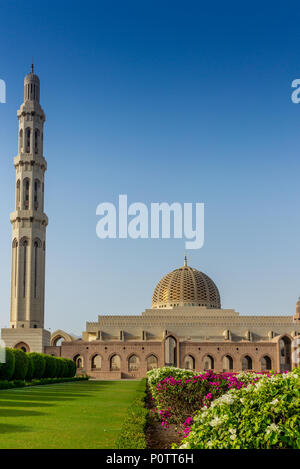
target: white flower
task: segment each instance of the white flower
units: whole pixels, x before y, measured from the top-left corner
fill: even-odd
[[[266,434],[268,434],[274,432],[279,432],[280,430],[278,426],[275,424],[273,423],[269,425],[266,429]]]
[[[208,423],[213,427],[217,427],[221,425],[224,421],[225,420],[219,417],[216,417]]]
[[[277,398],[276,398],[269,404],[273,405],[277,404],[279,402]]]

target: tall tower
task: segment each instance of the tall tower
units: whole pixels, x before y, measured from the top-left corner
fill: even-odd
[[[49,345],[50,339],[50,333],[44,329],[45,265],[46,229],[49,220],[44,212],[44,175],[48,165],[43,155],[43,129],[46,118],[40,103],[40,80],[34,72],[32,64],[31,74],[26,75],[24,82],[24,101],[17,114],[19,122],[19,137],[18,154],[14,159],[14,164],[16,171],[16,184],[15,211],[11,214],[10,219],[12,226],[12,258],[11,281],[10,329],[2,329],[2,338],[9,347],[21,347],[26,350],[43,352],[45,345]]]

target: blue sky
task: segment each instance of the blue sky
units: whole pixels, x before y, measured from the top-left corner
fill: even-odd
[[[98,314],[136,314],[151,306],[152,292],[158,280],[169,271],[183,264],[184,240],[99,240],[96,236],[96,206],[102,202],[117,202],[118,194],[128,194],[128,202],[205,202],[205,243],[202,249],[187,252],[189,264],[211,276],[219,288],[223,306],[247,314],[293,314],[300,289],[299,239],[300,235],[299,198],[300,158],[300,106],[291,102],[291,82],[300,76],[300,8],[296,1],[280,6],[271,2],[231,2],[169,1],[30,1],[8,0],[1,4],[0,56],[1,62],[0,78],[7,82],[7,104],[0,104],[0,261],[0,326],[9,324],[10,259],[11,231],[8,214],[13,210],[15,178],[13,157],[17,152],[17,111],[23,99],[23,81],[33,59],[41,82],[41,103],[47,115],[44,152],[47,160],[45,211],[49,217],[47,236],[46,303],[46,326],[52,330],[59,328],[78,333],[85,329],[85,320],[95,321]]]

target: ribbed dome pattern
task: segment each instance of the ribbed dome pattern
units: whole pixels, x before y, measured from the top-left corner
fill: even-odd
[[[171,308],[179,306],[205,306],[211,308],[221,308],[220,295],[215,283],[205,274],[197,270],[186,265],[169,273],[160,280],[154,291],[152,299],[152,308]]]

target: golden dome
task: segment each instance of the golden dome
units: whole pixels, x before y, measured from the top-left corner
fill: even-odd
[[[174,270],[162,278],[158,283],[154,291],[152,299],[152,308],[171,308],[179,306],[204,306],[210,308],[221,308],[220,295],[218,289],[213,281],[205,274],[191,267],[187,266],[186,257],[184,266]]]

